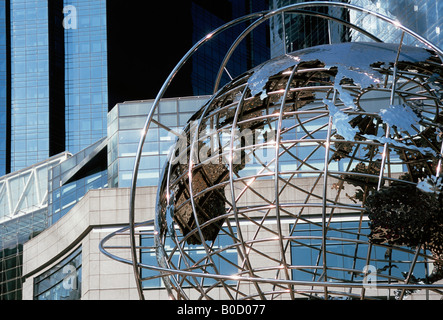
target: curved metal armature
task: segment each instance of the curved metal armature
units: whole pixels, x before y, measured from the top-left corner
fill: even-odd
[[[350,171],[351,165],[363,160],[357,155],[360,148],[383,148],[381,165],[375,172],[378,178],[376,190],[380,190],[384,182],[409,184],[400,179],[385,175],[385,165],[390,169],[389,149],[394,141],[375,140],[353,141],[351,149],[348,139],[332,139],[333,111],[339,95],[341,100],[350,95],[356,103],[358,112],[346,109],[347,115],[364,116],[374,116],[373,112],[364,111],[365,95],[370,95],[374,89],[353,84],[343,85],[322,80],[332,76],[330,68],[324,65],[318,65],[312,70],[301,70],[294,65],[274,80],[275,91],[268,89],[268,103],[264,104],[251,94],[250,84],[251,74],[239,79],[219,91],[221,77],[232,54],[244,38],[262,23],[280,14],[304,14],[315,15],[341,23],[358,31],[362,29],[329,16],[303,10],[310,7],[325,6],[354,10],[374,16],[399,28],[436,52],[438,56],[443,57],[443,52],[430,42],[390,18],[353,5],[342,3],[317,1],[297,4],[275,10],[253,14],[235,20],[219,28],[197,43],[184,57],[174,69],[162,87],[147,118],[139,145],[134,168],[130,199],[129,226],[126,231],[130,239],[132,260],[118,258],[107,251],[104,244],[116,234],[109,235],[101,244],[101,251],[114,259],[132,264],[140,298],[143,299],[141,268],[161,272],[156,277],[162,277],[172,298],[190,298],[183,290],[184,285],[193,287],[202,298],[209,298],[211,289],[219,288],[227,298],[235,299],[260,298],[265,299],[269,297],[322,294],[326,298],[331,295],[355,297],[352,288],[362,288],[359,297],[365,298],[365,289],[372,286],[350,281],[329,282],[328,270],[337,271],[327,265],[327,242],[333,241],[353,243],[357,247],[369,243],[360,239],[366,235],[361,230],[364,208],[360,205],[350,205],[339,200],[343,183],[351,181],[355,186],[361,178],[373,179],[375,161],[366,161],[364,171]],[[237,39],[228,51],[221,65],[214,88],[214,96],[202,110],[195,131],[200,132],[211,113],[221,114],[220,110],[214,109],[214,103],[235,93],[239,98],[234,104],[235,110],[232,118],[230,148],[225,155],[228,160],[228,178],[201,189],[194,178],[205,164],[194,160],[200,136],[190,136],[190,148],[184,152],[191,156],[191,161],[183,170],[174,172],[170,161],[167,166],[164,179],[159,189],[158,216],[155,221],[144,224],[153,227],[155,231],[149,231],[156,243],[155,247],[160,256],[160,267],[144,265],[137,260],[136,230],[142,226],[135,224],[134,209],[138,172],[143,146],[156,109],[165,92],[177,73],[198,49],[224,31],[236,25],[256,19]],[[275,126],[277,134],[274,146],[276,157],[267,163],[261,163],[262,168],[256,176],[240,176],[241,167],[234,168],[234,132],[236,127],[248,124],[258,126]],[[402,49],[403,37],[397,45],[397,56],[390,70],[379,70],[386,78],[386,84],[378,91],[390,93],[391,99],[399,95],[404,101],[425,100],[437,106],[430,111],[426,109],[427,120],[439,114],[440,103],[434,92],[426,87],[430,76],[413,75],[407,70],[397,68]],[[179,239],[162,228],[162,210],[161,203],[164,189],[168,198],[172,195],[171,190],[180,183],[187,183],[188,196],[179,201],[182,210],[189,209],[195,225]],[[290,244],[303,242],[308,239],[321,241],[317,264],[309,267],[288,264]],[[332,213],[341,210],[353,212],[360,224],[352,239],[330,237]],[[301,98],[313,103],[311,84],[295,88],[294,79],[304,73],[306,82],[313,83],[325,81],[319,89],[325,96],[325,101],[308,110],[286,110],[286,105]],[[196,212],[201,211],[199,197],[205,196],[217,203],[219,188],[230,190],[230,196],[223,199],[228,210],[224,213],[200,222]],[[320,237],[293,235],[298,221],[309,223],[300,213],[311,208],[318,208],[322,213],[321,219],[314,224],[323,232]],[[239,263],[227,262],[240,271],[233,276],[224,274],[217,269],[217,264],[225,250],[235,250],[239,257]],[[392,284],[400,279],[390,275],[385,275],[387,283],[378,283],[377,288],[400,289],[402,298],[406,289],[443,289],[440,285]],[[269,176],[273,177],[274,200],[267,199],[251,186],[257,180]],[[227,248],[216,250],[204,240],[211,236],[213,226],[233,241]],[[282,126],[288,116],[299,121],[292,127],[305,133],[304,139],[284,140],[284,135],[289,129]],[[310,191],[302,190],[291,181],[299,173],[318,175]],[[292,154],[291,148],[307,139],[318,146],[304,159]],[[300,203],[279,203],[280,195],[288,189],[304,193],[307,197]],[[270,258],[268,253],[255,250],[254,244],[270,242],[277,240],[280,258]],[[186,242],[200,243],[206,258],[194,262],[185,251]],[[238,206],[237,202],[245,194],[250,192],[260,199],[261,204],[256,206]],[[298,166],[298,170],[282,173],[279,168],[282,156],[289,156]],[[347,170],[330,170],[331,156],[349,159]],[[324,168],[320,169],[308,161],[314,152],[325,149]],[[280,261],[279,265],[255,269],[250,257]],[[311,274],[318,281],[297,281],[290,278],[295,269]],[[335,201],[327,198],[328,179],[337,179],[338,192]],[[245,239],[239,229],[243,223],[258,226],[252,239]],[[421,246],[417,246],[407,281],[411,279],[411,275],[418,258],[431,260],[436,258],[420,252]],[[166,252],[161,242],[170,235],[176,245],[173,252]],[[289,217],[295,222],[289,235],[282,230],[283,221]],[[253,108],[253,104],[263,105],[258,116],[252,112],[249,118],[244,114],[248,107]],[[339,270],[352,274],[352,279],[357,276],[367,276],[366,272],[353,268]],[[256,290],[250,296],[241,289],[244,283],[251,283]],[[266,217],[276,221],[276,231],[265,225]],[[310,128],[313,119],[327,120],[314,129]],[[327,138],[315,139],[316,134],[323,129],[327,130]],[[370,265],[372,244],[369,244],[365,265]],[[258,233],[264,230],[270,233],[270,238],[260,239]],[[174,262],[170,259],[174,253],[181,255],[181,262]],[[274,115],[263,111],[270,111],[270,101],[277,107]],[[246,155],[255,157],[255,150],[244,148]],[[275,272],[275,277],[260,277],[260,273]],[[211,279],[212,285],[203,285],[205,279]],[[212,274],[206,269],[201,265],[211,265]],[[239,183],[243,185],[239,194],[235,191]],[[337,293],[327,288],[344,288]],[[391,250],[391,245],[376,244]],[[418,129],[418,137],[423,137],[424,133]],[[436,170],[438,179],[441,159]],[[260,149],[268,143],[253,146]],[[410,252],[403,248],[395,248],[402,252]],[[322,180],[321,192],[316,191]],[[311,199],[318,199],[320,203],[313,203]],[[386,140],[391,135],[386,129]],[[295,213],[294,208],[301,208],[300,212]],[[260,221],[257,211],[263,215]],[[356,252],[354,259],[360,259]],[[220,227],[226,223],[225,230]],[[398,150],[406,149],[401,145]],[[313,118],[307,119],[308,114]]]

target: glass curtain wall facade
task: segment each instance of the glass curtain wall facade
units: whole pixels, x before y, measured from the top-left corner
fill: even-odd
[[[196,43],[210,32],[222,25],[234,19],[253,12],[257,12],[269,9],[268,1],[262,0],[252,1],[248,0],[232,1],[224,0],[217,3],[210,3],[206,1],[192,1],[191,7],[192,25],[193,23],[192,36],[192,44]],[[212,94],[215,78],[217,74],[221,63],[228,50],[239,34],[243,31],[246,25],[242,24],[237,27],[232,28],[226,31],[220,36],[214,39],[206,46],[202,47],[192,59],[192,70],[191,77],[193,92],[194,96],[201,95]],[[230,60],[227,66],[227,72],[223,73],[222,84],[230,81],[230,77],[235,77],[240,75],[255,66],[269,59],[268,27],[264,25],[255,30],[245,41],[243,41],[234,53],[234,58]]]
[[[153,105],[153,100],[148,101],[132,102],[119,104],[108,114],[108,184],[110,188],[127,188],[131,186],[132,176],[138,146],[141,136],[141,132],[146,121],[146,117]],[[161,123],[168,127],[160,127],[154,123],[150,126],[143,151],[138,178],[138,186],[157,186],[161,172],[166,161],[170,147],[174,144],[177,137],[172,131],[179,133],[193,114],[202,107],[209,97],[203,96],[201,97],[177,98],[164,99],[160,102],[154,119],[160,119]]]
[[[82,273],[82,248],[80,247],[56,266],[34,279],[34,300],[80,300],[81,295]]]
[[[355,31],[340,26],[336,23],[328,23],[323,19],[314,17],[286,14],[284,23],[286,28],[284,33],[281,15],[271,19],[271,56],[275,57],[284,54],[285,46],[289,52],[312,46],[333,42],[354,41],[369,41],[367,37]],[[339,0],[339,2],[347,3],[374,11],[396,20],[408,28],[429,40],[441,48],[443,47],[443,2],[438,0]],[[322,13],[327,13],[361,27],[386,42],[399,41],[402,32],[394,26],[375,18],[375,17],[352,10],[345,10],[337,8],[324,8],[317,9],[310,8],[310,10],[316,10]],[[272,9],[303,2],[303,0],[272,0],[270,4]],[[418,44],[416,40],[407,35],[404,40],[404,44],[413,45]],[[282,37],[286,37],[284,43]]]
[[[11,171],[17,171],[66,150],[76,153],[90,145],[106,135],[106,118],[108,110],[108,83],[106,0],[71,0],[59,1],[37,0],[10,0],[11,28],[11,89],[12,99],[10,107],[11,117]],[[0,125],[1,135],[0,154],[5,154],[3,145],[8,141],[3,129],[6,120],[3,115],[7,116],[7,107],[0,102],[1,114]],[[0,99],[4,95],[0,91]]]
[[[289,52],[316,45],[346,41],[370,41],[367,37],[353,31],[338,27],[333,24],[329,25],[320,19],[286,14],[284,19],[285,31],[283,33],[283,21],[282,16],[278,16],[271,20],[271,56],[275,57],[284,54],[285,50]],[[441,48],[443,44],[441,34],[443,26],[443,1],[434,0],[348,0],[343,2],[348,3],[372,10],[397,20],[403,25],[418,33]],[[297,280],[313,281],[319,279],[321,275],[316,268],[311,266],[321,265],[322,261],[321,250],[322,242],[311,239],[307,240],[300,239],[291,243],[291,258],[293,264],[307,267],[292,270],[292,279]],[[401,32],[393,26],[367,15],[345,10],[331,10],[323,9],[322,13],[327,13],[350,22],[367,30],[386,42],[398,42],[401,36]],[[327,240],[328,250],[326,259],[333,264],[344,268],[362,270],[366,264],[366,259],[355,259],[356,255],[363,258],[368,250],[367,244],[352,244],[342,241]],[[401,279],[405,276],[400,271],[402,263],[406,269],[404,261],[410,261],[414,259],[413,254],[399,250],[392,252],[380,247],[371,250],[371,257],[376,263],[377,272],[382,275],[396,276]],[[339,221],[332,221],[328,227],[328,237],[346,238],[358,233],[369,234],[370,230],[367,220],[360,222],[349,217],[345,217]],[[318,235],[320,240],[322,234],[321,219],[318,217],[318,224],[314,223],[309,224],[299,223],[290,226],[294,236],[314,236]],[[429,261],[418,259],[414,277],[423,278],[430,274],[430,268]],[[332,270],[328,272],[328,278],[336,278],[354,280],[356,276],[349,272]],[[270,2],[272,9],[303,2],[303,0],[274,0]],[[309,146],[304,146],[297,149],[298,156],[303,158],[306,154],[316,150]],[[321,159],[314,154],[310,163],[321,168]],[[419,44],[410,37],[405,37],[404,43],[414,45]],[[339,160],[337,169],[341,170],[348,165]],[[405,169],[399,164],[392,172],[401,172]],[[321,123],[312,123],[312,129],[320,127]]]
[[[13,171],[25,168],[49,157],[49,65],[48,0],[11,0],[11,76],[12,94],[11,117],[11,139],[12,151],[11,158]]]
[[[80,151],[106,136],[106,123],[108,108],[108,81],[107,72],[108,68],[107,51],[107,29],[106,0],[64,0],[65,14],[65,86],[66,120],[66,150],[74,154]]]
[[[387,1],[375,0],[351,0],[350,3],[373,10],[394,19],[398,20],[401,24],[429,40],[441,48],[443,48],[443,2],[438,0],[391,0]],[[368,30],[384,41],[394,41],[401,36],[400,31],[395,28],[377,20],[371,17],[351,12],[350,21]],[[418,42],[410,37],[405,37],[405,44],[415,45]],[[357,34],[353,34],[352,38],[356,41],[365,39]]]
[[[9,11],[8,13],[9,6],[7,1],[0,1],[0,176],[5,175],[8,171],[8,124],[9,88],[9,65],[8,60],[9,52],[8,45],[9,39],[9,28],[8,23]]]
[[[23,246],[27,241],[36,236],[48,227],[48,178],[52,168],[67,159],[68,154],[62,154],[46,161],[35,165],[19,172],[8,175],[0,178],[0,300],[20,300],[22,295],[22,268]]]
[[[277,16],[271,19],[270,33],[271,41],[271,56],[276,57],[282,55],[286,52],[290,52],[318,45],[327,44],[330,42],[340,42],[349,40],[349,36],[348,29],[340,26],[336,23],[329,23],[321,18],[306,15],[288,14]],[[308,10],[331,15],[344,20],[348,20],[348,11],[337,8],[328,8],[324,7],[316,8],[313,7]],[[275,9],[298,3],[307,2],[303,0],[271,0],[271,9]],[[349,3],[349,0],[342,0],[341,2]]]

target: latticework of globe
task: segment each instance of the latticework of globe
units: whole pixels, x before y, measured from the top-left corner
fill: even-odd
[[[395,244],[408,247],[425,246],[435,255],[427,259],[440,258],[443,225],[440,194],[417,188],[416,184],[426,178],[435,177],[441,143],[438,134],[441,123],[440,96],[436,94],[436,83],[430,80],[440,62],[435,55],[423,49],[403,47],[396,64],[398,46],[367,43],[348,43],[310,48],[271,60],[225,86],[190,121],[176,147],[164,174],[160,192],[157,230],[163,255],[158,256],[162,267],[191,271],[193,276],[179,275],[167,285],[180,296],[184,287],[192,287],[200,297],[211,297],[212,292],[234,298],[293,298],[298,294],[324,294],[323,290],[298,289],[286,281],[362,281],[364,265],[374,265],[380,269],[389,264],[388,260],[372,255],[367,261],[367,253],[372,243]],[[389,272],[377,274],[379,278],[392,281],[404,280],[389,268]],[[385,212],[377,201],[386,192],[390,200],[389,209]],[[438,233],[435,244],[432,235],[425,235],[430,224],[435,225],[432,234]],[[214,279],[198,277],[197,273],[208,273],[219,276]],[[397,80],[393,90],[393,65],[397,65]],[[436,273],[440,273],[440,262],[435,262]],[[379,247],[371,249],[385,252],[389,248]],[[420,215],[419,220],[426,228],[412,220]],[[250,281],[237,281],[243,277],[254,279]],[[195,249],[206,253],[195,256]],[[395,190],[406,189],[396,196]],[[402,196],[410,197],[407,205]],[[395,102],[390,104],[391,91]]]
[[[159,271],[154,277],[161,277],[170,296],[175,299],[243,299],[350,298],[404,297],[415,283],[420,288],[436,289],[431,285],[443,277],[443,226],[441,168],[443,114],[442,109],[443,68],[440,56],[432,50],[404,45],[401,40],[395,44],[356,42],[318,46],[286,54],[263,64],[234,79],[217,92],[189,121],[171,152],[159,185],[155,229],[151,239],[155,244],[158,266],[134,264],[137,268]]]

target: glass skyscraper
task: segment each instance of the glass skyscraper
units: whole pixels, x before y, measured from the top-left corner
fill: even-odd
[[[50,122],[50,117],[56,116],[49,111],[59,112],[63,107],[51,105],[55,103],[56,98],[50,87],[51,82],[58,82],[56,68],[60,68],[54,60],[55,55],[51,52],[54,48],[56,41],[53,34],[48,34],[55,21],[48,19],[51,4],[44,0],[10,0],[11,16],[11,93],[12,97],[11,106],[11,171],[22,169],[49,157],[51,149],[56,149],[56,153],[64,150],[60,148],[54,148],[50,132],[53,127]],[[55,73],[50,81],[50,72]]]
[[[67,0],[62,3],[44,0],[11,0],[11,50],[12,54],[11,65],[12,72],[11,135],[11,167],[12,171],[21,169],[43,160],[66,149],[75,153],[96,141],[106,134],[107,92],[106,0],[94,1]],[[68,18],[76,21],[64,24]]]
[[[227,22],[251,12],[260,12],[269,8],[268,2],[264,0],[244,1],[226,0],[215,3],[204,1],[192,1],[191,8],[192,23],[193,27],[192,34],[192,43],[196,43],[210,32],[220,26]],[[206,46],[205,46],[193,57],[191,77],[193,95],[200,95],[211,94],[219,67],[226,53],[236,38],[246,26],[242,24],[225,32],[222,37],[214,39]],[[234,53],[234,57],[228,64],[222,79],[223,84],[229,82],[231,77],[236,77],[249,70],[253,67],[268,60],[270,56],[269,51],[268,35],[269,29],[265,26],[261,26],[255,30],[252,34],[243,41]]]
[[[392,0],[388,1],[374,0],[351,0],[350,3],[373,10],[396,20],[406,27],[417,33],[430,41],[439,47],[443,49],[443,38],[442,34],[443,22],[443,2],[438,0]],[[400,35],[400,31],[391,26],[364,15],[355,13],[350,16],[351,22],[360,26],[377,35],[381,40],[389,42],[389,40],[398,39]],[[405,43],[413,45],[417,43],[411,37],[406,37]],[[358,35],[354,35],[353,39],[358,40],[360,39]]]
[[[8,153],[7,146],[8,148],[7,140],[8,128],[7,130],[8,122],[8,102],[9,92],[8,88],[9,76],[8,55],[9,57],[8,47],[9,33],[8,18],[9,16],[8,11],[9,7],[5,1],[0,1],[0,176],[4,175],[8,170],[7,166],[8,162],[7,157]]]
[[[281,15],[273,18],[271,22],[271,55],[275,57],[284,53],[283,37],[285,37],[285,43],[287,51],[293,51],[307,47],[333,42],[354,41],[368,41],[367,37],[353,30],[338,26],[338,22],[329,24],[325,20],[320,18],[292,14],[294,15],[285,15],[285,34],[283,32]],[[348,3],[377,12],[397,21],[401,24],[434,43],[441,48],[443,48],[442,30],[443,26],[443,2],[438,0],[339,0],[338,2]],[[351,23],[368,31],[383,41],[387,42],[398,41],[402,32],[394,26],[372,16],[351,10],[344,10],[339,8],[325,7],[314,9],[312,7],[308,10],[316,10],[322,13],[326,13]],[[271,8],[277,8],[293,4],[305,2],[304,0],[271,0]],[[418,41],[407,35],[404,40],[404,44],[416,45]]]
[[[185,40],[179,38],[177,30],[173,33],[174,41],[160,35],[155,36],[152,27],[158,26],[161,31],[163,26],[158,22],[148,22],[146,18],[150,12],[164,12],[166,5],[138,5],[139,13],[134,13],[133,6],[105,0],[69,0],[59,1],[37,0],[2,0],[0,7],[0,174],[19,170],[63,151],[78,152],[106,135],[106,114],[117,103],[133,100],[153,98],[165,76],[188,48],[207,33],[224,23],[247,13],[284,6],[301,0],[244,1],[232,0],[220,1],[218,7],[200,0],[184,1],[171,7],[169,16],[179,11],[183,13],[179,19],[181,30],[190,31]],[[442,47],[441,30],[443,2],[435,0],[412,0],[390,1],[368,0],[342,0],[349,3],[376,10],[393,18]],[[270,24],[270,40],[262,36],[269,32],[265,27],[257,30],[261,35],[248,38],[234,53],[238,56],[228,66],[223,78],[225,82],[268,58],[269,44],[274,57],[282,53],[282,17],[275,17]],[[214,69],[223,58],[222,54],[234,39],[234,32],[198,53],[190,64],[188,75],[178,85],[179,90],[168,96],[202,95],[210,93],[214,80]],[[333,34],[326,24],[313,17],[303,18],[286,15],[284,23],[286,27],[285,42],[288,51],[336,40],[350,39],[360,41],[359,35],[344,29],[333,29]],[[370,17],[349,13],[344,10],[338,10],[332,14],[368,29],[387,41],[396,32],[374,23]],[[170,65],[162,64],[160,73],[155,58],[150,62],[151,56],[160,57],[167,52],[170,57]],[[158,51],[146,44],[140,46],[140,37],[148,33]],[[133,43],[130,48],[119,44],[126,38]],[[128,7],[123,15],[119,14],[119,7]],[[118,35],[119,29],[125,24],[130,26]],[[72,25],[63,27],[68,16]],[[147,76],[136,75],[137,68]],[[115,48],[125,54],[121,56],[115,53]],[[128,93],[115,92],[126,88]],[[111,41],[114,51],[108,50]]]
[[[106,136],[106,126],[107,112],[120,102],[153,98],[167,75],[185,52],[198,40],[217,27],[235,18],[253,11],[266,10],[269,3],[265,0],[218,1],[217,5],[198,0],[189,0],[171,5],[164,3],[140,3],[136,6],[110,0],[69,0],[59,1],[37,0],[1,0],[0,5],[0,82],[0,174],[17,171],[64,151],[76,153]],[[209,51],[203,51],[186,66],[184,75],[178,81],[177,90],[168,92],[169,97],[208,94],[215,79],[211,78],[215,67],[223,58],[222,54],[236,38],[236,34],[227,34],[223,39],[214,44]],[[264,62],[268,57],[268,44],[251,38],[238,50],[241,58],[237,64],[227,66],[234,76],[244,72],[255,62]],[[175,21],[180,28],[180,34],[174,29],[173,40],[166,34],[161,16],[178,16]],[[159,13],[158,19],[147,19],[149,13]],[[163,60],[166,53],[169,60]],[[224,80],[230,80],[226,74]]]

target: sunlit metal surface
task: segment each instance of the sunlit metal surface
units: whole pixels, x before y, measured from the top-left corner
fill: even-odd
[[[316,6],[340,7],[370,14],[391,24],[395,22],[383,16],[348,4],[329,2],[309,2],[240,18],[216,30],[196,44],[175,68],[161,90],[146,123],[135,166],[128,227],[107,237],[101,244],[101,251],[119,262],[133,265],[140,297],[144,298],[143,281],[161,276],[171,299],[245,299],[346,298],[369,299],[396,297],[402,299],[413,290],[426,289],[441,295],[443,286],[435,283],[443,277],[443,261],[441,205],[442,103],[443,71],[441,50],[410,30],[398,25],[404,32],[398,43],[386,44],[375,42],[325,45],[287,54],[260,65],[218,90],[219,82],[231,55],[240,42],[255,28],[277,14],[313,14],[300,11]],[[190,120],[169,158],[159,185],[156,220],[136,224],[134,220],[134,204],[136,193],[136,180],[141,151],[157,105],[176,74],[191,55],[207,42],[229,27],[256,18],[227,52],[216,81],[214,96]],[[116,235],[130,237],[132,259],[125,259],[111,253],[114,248],[105,244]],[[158,266],[140,263],[138,250],[156,250]],[[404,35],[417,38],[428,49],[403,46]],[[423,279],[415,278],[418,265],[434,269]],[[138,244],[139,235],[151,239],[152,247],[143,247]],[[405,191],[421,197],[406,204]],[[378,278],[368,283],[371,267],[376,268]],[[311,263],[297,263],[309,251]],[[141,269],[152,270],[153,276],[142,278]],[[215,245],[220,236],[230,240],[224,245]],[[190,245],[198,251],[197,255],[189,254]],[[416,218],[427,207],[424,219]],[[350,229],[345,224],[354,221],[354,227]],[[397,253],[408,259],[394,259]],[[416,221],[427,221],[417,227]],[[383,252],[382,259],[375,252]]]

